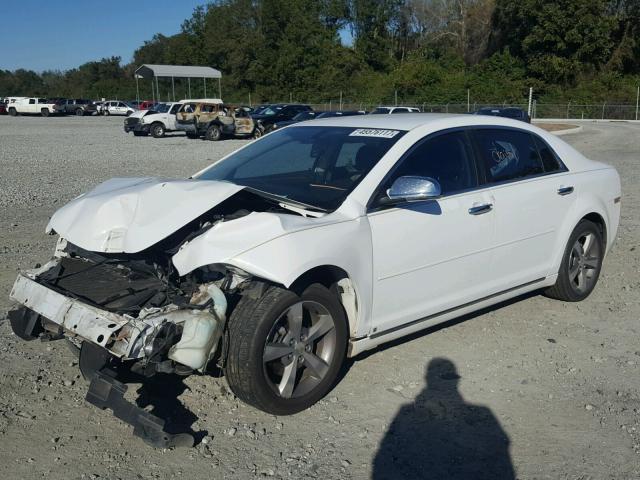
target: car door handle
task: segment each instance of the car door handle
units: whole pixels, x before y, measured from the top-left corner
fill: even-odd
[[[562,196],[571,194],[574,190],[574,187],[572,186],[565,186],[567,187],[562,187],[558,188],[557,193]]]
[[[487,204],[475,205],[468,209],[468,213],[472,215],[479,215],[487,213],[491,211],[493,207],[494,206],[490,203],[485,203]]]

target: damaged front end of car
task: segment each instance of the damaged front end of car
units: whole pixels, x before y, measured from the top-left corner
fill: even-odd
[[[193,439],[187,435],[170,435],[163,430],[164,421],[126,402],[123,397],[127,385],[117,380],[115,364],[143,377],[150,377],[158,373],[189,374],[195,371],[202,372],[220,355],[221,337],[225,328],[228,300],[248,278],[221,268],[202,268],[184,277],[178,277],[168,263],[161,264],[151,251],[132,256],[94,253],[84,250],[62,239],[58,243],[54,258],[42,267],[19,273],[10,295],[21,306],[9,312],[9,320],[15,334],[24,340],[55,340],[65,338],[80,347],[80,367],[85,378],[91,381],[87,400],[102,408],[111,408],[116,416],[134,425],[134,433],[156,447],[164,447],[193,444]]]
[[[159,373],[185,375],[196,372],[203,373],[211,366],[223,367],[224,335],[228,311],[246,291],[255,288],[256,279],[241,269],[222,263],[200,266],[181,276],[173,262],[175,254],[182,251],[196,238],[223,224],[246,217],[252,213],[282,209],[247,192],[240,191],[145,249],[133,253],[85,250],[60,235],[53,258],[43,266],[19,273],[11,292],[11,299],[20,305],[8,314],[14,334],[25,340],[39,339],[47,341],[65,338],[80,348],[80,369],[90,384],[87,400],[98,407],[112,409],[116,416],[134,426],[134,433],[153,446],[164,447],[193,444],[193,438],[185,434],[171,435],[164,430],[164,421],[124,400],[125,384],[119,380],[118,370],[123,369],[145,378]]]

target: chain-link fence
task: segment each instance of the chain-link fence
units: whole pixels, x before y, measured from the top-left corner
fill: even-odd
[[[620,104],[603,102],[602,104],[578,104],[570,103],[560,104],[540,103],[535,100],[532,104],[532,119],[578,119],[591,120],[595,119],[608,120],[640,120],[638,106],[631,104]],[[434,104],[426,103],[401,103],[396,106],[414,107],[425,113],[471,113],[485,107],[517,107],[527,111],[529,105],[525,103],[516,104],[502,103],[487,104],[483,103],[462,103]],[[354,110],[370,112],[382,104],[364,103],[331,101],[326,103],[316,104],[310,104],[315,111]]]

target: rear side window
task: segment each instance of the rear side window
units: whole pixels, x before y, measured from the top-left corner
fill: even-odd
[[[427,139],[412,150],[395,171],[385,188],[389,188],[396,179],[402,176],[416,176],[429,177],[437,180],[440,185],[443,194],[448,194],[467,189],[477,186],[477,178],[471,148],[464,132],[452,132]]]
[[[564,165],[562,163],[556,153],[543,141],[538,137],[534,135],[534,140],[536,145],[544,167],[545,172],[549,173],[561,171],[565,169]]]
[[[542,162],[532,135],[527,132],[507,129],[480,129],[475,132],[481,156],[481,161],[484,165],[488,181],[494,183],[538,175],[544,173]]]

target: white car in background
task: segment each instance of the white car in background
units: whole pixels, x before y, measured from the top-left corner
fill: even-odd
[[[103,115],[122,115],[129,116],[137,110],[132,106],[123,101],[111,100],[103,103],[100,109],[100,113]]]
[[[562,140],[534,126],[504,118],[466,115],[410,114],[390,117],[364,115],[313,120],[278,130],[247,145],[187,179],[127,178],[109,180],[57,210],[46,230],[60,237],[53,259],[40,268],[20,273],[10,295],[20,306],[8,314],[15,334],[25,339],[67,335],[82,345],[79,363],[84,374],[92,380],[87,399],[98,406],[123,410],[122,383],[102,370],[116,363],[145,374],[203,372],[213,363],[223,368],[232,391],[242,400],[273,415],[294,414],[319,401],[335,383],[345,359],[395,339],[534,290],[564,301],[582,301],[594,290],[604,258],[615,240],[619,221],[621,191],[619,175],[613,167],[586,158]],[[179,441],[157,427],[141,428],[129,415],[117,415],[136,425],[135,431],[153,445],[171,445]]]
[[[45,98],[31,97],[9,97],[9,102],[6,107],[9,115],[14,116],[22,114],[38,114],[45,117],[49,116],[49,115],[58,113],[55,103]]]
[[[148,110],[142,110],[134,112],[125,119],[124,124],[124,130],[126,133],[131,132],[136,136],[145,136],[150,134],[155,138],[159,138],[164,137],[166,132],[176,131],[176,114],[180,108],[188,100],[184,100],[179,102],[165,103],[156,103]]]

